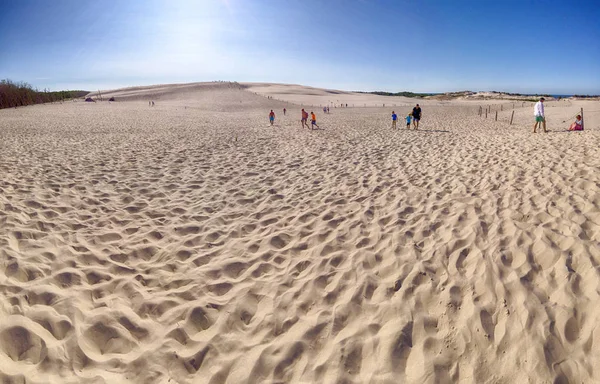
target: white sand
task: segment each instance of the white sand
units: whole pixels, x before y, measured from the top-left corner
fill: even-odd
[[[547,105],[549,134],[531,134],[532,107],[516,108],[513,126],[507,124],[513,104],[504,104],[498,122],[476,116],[479,104],[472,102],[423,102],[422,132],[406,131],[402,119],[416,101],[408,99],[399,113],[399,131],[389,130],[391,108],[335,108],[329,116],[314,108],[323,131],[300,130],[300,106],[270,100],[234,85],[215,83],[110,92],[119,102],[53,104],[0,111],[0,383],[453,383],[591,383],[600,381],[600,103],[557,101]],[[271,92],[275,98],[317,105],[330,96],[325,91],[314,97],[296,86],[294,93]],[[563,132],[582,105],[586,111],[586,132]],[[341,94],[347,104],[379,103],[379,96]],[[267,114],[272,107],[277,114],[276,127],[268,127]]]

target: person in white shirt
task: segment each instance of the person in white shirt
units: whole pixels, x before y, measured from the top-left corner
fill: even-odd
[[[536,133],[536,128],[537,130],[538,125],[543,126],[544,132],[547,132],[546,125],[546,123],[544,113],[544,104],[545,98],[543,97],[535,104],[534,109],[535,123],[533,129],[533,133]]]

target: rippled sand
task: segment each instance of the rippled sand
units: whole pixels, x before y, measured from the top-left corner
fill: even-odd
[[[504,105],[499,122],[477,116],[478,103],[423,103],[422,131],[406,131],[402,119],[415,101],[398,99],[399,130],[389,130],[391,108],[335,108],[326,116],[315,107],[321,131],[300,129],[300,106],[269,99],[229,83],[116,92],[118,102],[53,104],[0,111],[0,381],[4,383],[452,383],[600,382],[600,116],[598,103],[562,101],[547,105],[550,134],[531,134],[531,107],[516,108],[514,125],[506,124],[513,106]],[[585,133],[565,133],[569,119],[583,105],[587,111]],[[276,127],[269,127],[267,116],[272,107],[277,114]],[[345,100],[366,103],[364,97],[348,94]]]

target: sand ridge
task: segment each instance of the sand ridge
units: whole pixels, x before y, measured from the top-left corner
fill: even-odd
[[[549,135],[531,135],[531,108],[516,109],[514,126],[477,117],[477,104],[424,104],[422,131],[389,130],[390,108],[337,108],[326,116],[316,110],[322,130],[301,130],[298,105],[264,98],[246,89],[221,85],[180,96],[163,96],[154,108],[147,107],[147,95],[125,102],[46,105],[0,111],[0,376],[3,382],[60,383],[114,383],[411,382],[598,382],[599,343],[600,173],[598,113],[590,112],[585,133],[565,133],[561,122],[578,110],[580,103],[548,105]],[[278,113],[275,127],[268,127],[268,109]],[[595,104],[581,104],[593,111]]]

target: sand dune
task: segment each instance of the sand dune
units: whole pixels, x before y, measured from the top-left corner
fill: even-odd
[[[317,114],[322,130],[301,130],[298,101],[316,105],[329,96],[272,92],[280,101],[267,99],[246,88],[221,83],[177,88],[123,90],[110,93],[131,101],[43,105],[0,111],[0,383],[17,383],[529,383],[600,382],[600,149],[600,110],[598,103],[562,101],[547,105],[550,134],[531,134],[531,107],[515,108],[515,124],[506,123],[512,111],[503,107],[498,122],[477,116],[478,103],[424,103],[422,131],[389,130],[391,108],[335,108],[329,115]],[[582,105],[587,112],[585,132],[566,133],[569,119]],[[268,109],[277,112],[276,127],[268,127]],[[340,94],[359,105],[365,95]],[[147,107],[150,96],[158,100],[155,108]],[[408,100],[402,114],[415,102]]]

